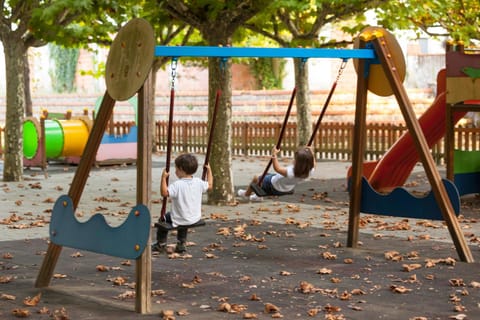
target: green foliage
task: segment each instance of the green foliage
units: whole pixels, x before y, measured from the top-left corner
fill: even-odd
[[[286,62],[284,59],[266,58],[258,58],[254,59],[251,59],[249,65],[257,81],[258,85],[260,89],[277,89],[282,88],[282,81],[285,74],[284,66]]]
[[[75,91],[75,78],[76,70],[79,54],[79,49],[73,48],[67,48],[59,46],[53,45],[49,45],[50,57],[54,65],[53,69],[49,71],[52,81],[52,85],[54,90],[59,93],[70,92]]]
[[[391,0],[376,10],[380,24],[390,29],[416,30],[418,37],[423,33],[433,37],[448,37],[455,40],[465,42],[466,44],[480,40],[480,2],[477,0],[412,0],[408,1],[398,0]]]

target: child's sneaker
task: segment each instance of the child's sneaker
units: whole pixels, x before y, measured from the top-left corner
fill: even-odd
[[[178,241],[176,245],[175,250],[176,253],[182,253],[186,252],[186,249],[185,244],[186,243]]]
[[[157,252],[161,254],[163,254],[167,253],[167,248],[166,243],[159,244],[158,242],[151,245],[153,246],[151,248],[152,252]]]
[[[249,198],[250,201],[259,202],[263,201],[263,197],[260,197],[258,196],[254,193],[250,195]]]
[[[246,190],[244,189],[239,189],[237,192],[238,196],[245,198],[246,196]]]

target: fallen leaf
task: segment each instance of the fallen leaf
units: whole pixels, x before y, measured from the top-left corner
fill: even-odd
[[[96,268],[96,270],[102,272],[106,272],[110,270],[111,269],[107,266],[103,265],[97,265]]]
[[[336,255],[329,252],[323,252],[322,255],[323,258],[327,260],[334,260],[338,257]]]
[[[422,267],[422,265],[420,264],[404,264],[402,265],[403,271],[409,272],[417,269],[423,268]]]
[[[31,298],[32,297],[28,297],[23,300],[23,304],[27,306],[35,306],[40,302],[41,296],[41,292],[35,296]]]
[[[25,309],[14,309],[13,311],[12,309],[12,314],[17,317],[21,318],[25,318],[30,316],[30,311]]]
[[[390,286],[390,290],[395,293],[402,293],[400,294],[411,292],[412,290],[413,289],[409,289],[403,286],[399,286],[394,285]]]
[[[314,309],[310,309],[307,311],[307,315],[311,317],[313,317],[317,315],[320,310],[317,308],[312,308]]]
[[[82,255],[79,251],[76,252],[71,254],[70,257],[74,258],[78,258],[83,257],[83,253]]]
[[[160,296],[165,294],[165,291],[160,289],[156,289],[158,290],[152,290],[151,293],[152,296]]]
[[[4,253],[2,257],[4,258],[2,259],[13,259],[13,255],[11,253],[7,252],[8,253]]]
[[[450,285],[456,287],[465,286],[465,284],[463,280],[464,279],[456,278],[458,279],[453,278],[455,279],[450,279],[449,282]]]
[[[3,293],[1,294],[0,295],[0,299],[3,300],[15,300],[16,298],[16,296]]]
[[[177,311],[177,315],[182,316],[186,316],[190,314],[187,309],[182,309]]]
[[[13,280],[13,276],[0,276],[0,283],[3,284],[11,282]]]
[[[217,311],[220,311],[230,313],[232,309],[230,304],[226,302],[225,302],[223,303],[222,303],[218,306]]]
[[[249,299],[249,300],[254,301],[261,301],[261,300],[256,294],[252,294]]]
[[[341,311],[341,308],[338,306],[333,306],[329,304],[328,304],[323,307],[323,310],[328,313],[337,312]]]
[[[264,312],[268,314],[279,312],[280,310],[277,306],[271,303],[265,303],[264,308]]]
[[[316,271],[318,272],[315,273],[320,274],[331,274],[332,272],[332,270],[327,268],[322,268]]]
[[[46,307],[44,306],[38,310],[37,313],[42,314],[49,314],[50,312],[50,310]]]

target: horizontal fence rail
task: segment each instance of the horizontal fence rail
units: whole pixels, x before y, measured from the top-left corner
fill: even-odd
[[[232,122],[232,154],[239,156],[263,156],[271,154],[271,150],[276,143],[282,124],[277,122]],[[354,124],[350,123],[326,122],[321,125],[314,140],[313,144],[317,159],[324,160],[352,160]],[[367,126],[366,139],[365,160],[378,160],[407,130],[405,125],[385,123],[371,123]],[[206,122],[198,122],[180,121],[173,124],[173,152],[180,152],[204,153],[206,151],[208,134]],[[480,128],[464,127],[457,127],[455,133],[455,148],[465,150],[480,150]],[[284,155],[292,156],[297,146],[297,128],[296,123],[287,123],[282,142],[282,151]],[[155,144],[158,150],[166,151],[166,139],[167,121],[158,121],[155,126],[156,130]],[[437,164],[442,164],[444,160],[444,140],[442,139],[432,147],[432,154]]]
[[[267,156],[271,154],[271,150],[276,144],[282,123],[278,122],[232,122],[232,154],[238,156]],[[347,161],[352,159],[354,124],[345,122],[326,122],[321,124],[313,143],[317,159],[324,160],[343,160]],[[208,141],[208,133],[207,122],[195,121],[178,121],[173,123],[172,152],[206,153]],[[378,160],[407,130],[405,125],[385,123],[371,123],[366,125],[366,146],[364,159],[371,161]],[[456,149],[472,151],[480,151],[480,128],[456,126],[454,144]],[[297,128],[296,123],[288,123],[282,141],[282,153],[286,156],[292,156],[297,146]],[[156,121],[155,126],[154,146],[160,151],[165,151],[167,144],[167,121]],[[135,121],[110,123],[107,127],[107,133],[120,136],[128,133],[131,126],[135,125]],[[444,164],[444,139],[442,139],[431,148],[434,159],[437,164]],[[3,154],[4,128],[0,128],[0,154]]]

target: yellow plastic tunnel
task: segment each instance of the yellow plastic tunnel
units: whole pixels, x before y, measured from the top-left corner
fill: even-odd
[[[63,129],[64,141],[63,147],[62,156],[81,156],[88,140],[89,130],[87,125],[84,121],[80,120],[58,120],[61,124]]]

